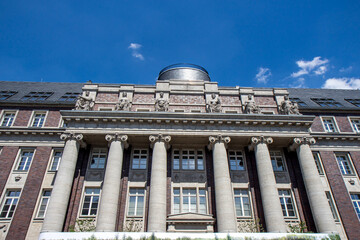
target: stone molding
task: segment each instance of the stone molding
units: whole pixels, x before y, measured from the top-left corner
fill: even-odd
[[[127,141],[128,140],[128,136],[120,133],[117,133],[113,134],[108,134],[105,136],[105,140],[109,142],[110,145],[111,143],[111,142],[115,141],[119,141],[124,144],[124,146],[126,149],[129,145]]]
[[[227,145],[229,142],[230,144],[231,138],[227,136],[225,137],[221,136],[223,135],[220,135],[216,136],[210,136],[209,138],[209,142],[208,149],[211,150],[212,150],[214,144],[219,143],[224,143],[225,147],[227,147]]]
[[[263,143],[268,145],[273,143],[273,138],[269,137],[260,136],[258,137],[252,137],[251,139],[251,143],[249,147],[249,150],[252,151],[254,149],[257,144]]]
[[[295,149],[299,147],[299,146],[304,144],[309,145],[315,144],[316,142],[315,138],[311,137],[301,137],[299,138],[295,138],[293,139],[293,143],[289,148],[290,152],[291,151],[297,150]]]
[[[60,135],[60,139],[66,142],[69,140],[74,140],[78,142],[82,148],[85,148],[86,147],[86,143],[83,140],[83,134],[69,133],[64,133]]]
[[[169,149],[170,146],[169,143],[171,140],[171,136],[167,135],[164,136],[163,134],[158,134],[157,136],[155,135],[151,135],[149,136],[149,140],[151,143],[151,148],[153,148],[153,147],[156,142],[164,142],[167,149]]]

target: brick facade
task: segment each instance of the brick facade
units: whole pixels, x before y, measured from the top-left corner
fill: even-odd
[[[10,173],[14,162],[16,159],[17,154],[19,149],[19,147],[8,146],[4,146],[2,149],[0,156],[0,195],[3,191]]]

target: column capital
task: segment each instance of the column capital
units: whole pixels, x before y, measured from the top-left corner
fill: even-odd
[[[289,148],[290,152],[291,151],[297,150],[295,149],[299,147],[299,146],[304,144],[307,145],[315,144],[316,142],[316,140],[312,137],[298,137],[300,138],[295,138],[293,139],[293,143]]]
[[[108,141],[110,145],[111,143],[111,142],[115,141],[119,141],[124,144],[124,147],[127,148],[128,146],[128,141],[127,143],[128,137],[127,135],[116,132],[115,134],[107,134],[105,137],[106,141]]]
[[[163,134],[160,134],[156,135],[151,135],[149,136],[149,140],[151,143],[151,148],[153,148],[154,144],[157,142],[164,142],[167,149],[170,147],[169,143],[171,140],[171,136],[168,135],[164,136]]]
[[[262,143],[266,144],[268,145],[273,143],[273,138],[269,137],[260,136],[258,137],[252,137],[251,139],[251,143],[249,147],[249,150],[253,150],[256,145]]]
[[[86,147],[86,143],[83,140],[83,134],[69,133],[64,133],[60,135],[60,139],[65,141],[65,142],[69,140],[73,140],[77,141],[80,145],[82,147]]]
[[[209,138],[209,142],[208,149],[211,150],[212,150],[214,144],[217,143],[224,143],[225,147],[227,147],[227,145],[231,140],[231,138],[227,136],[225,136],[225,137],[219,134],[220,135],[214,136],[210,136]]]

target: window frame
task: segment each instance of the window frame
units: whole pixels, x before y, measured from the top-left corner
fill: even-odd
[[[336,222],[339,222],[340,220],[337,208],[335,204],[334,199],[330,191],[327,191],[325,192],[328,202],[333,218]]]
[[[208,192],[206,186],[194,185],[173,185],[171,191],[171,214],[185,214],[189,213],[200,214],[208,214],[209,210],[208,196]],[[184,194],[184,189],[187,190],[195,190],[196,196],[195,195],[196,204],[196,210],[194,211],[184,211],[184,206],[188,206],[187,210],[191,210],[191,196],[195,196],[194,195],[188,194]],[[179,208],[177,213],[174,207],[175,207],[175,197],[179,197]],[[175,189],[179,190],[179,194],[175,194],[174,191]],[[188,199],[188,203],[184,203],[184,199]],[[200,206],[205,203],[205,209]],[[204,191],[204,194],[201,194],[200,191]],[[204,212],[200,212],[204,209],[206,211]],[[200,200],[204,198],[204,201]]]
[[[54,92],[38,91],[39,92],[31,91],[21,98],[22,101],[45,101],[54,94]]]
[[[6,190],[1,203],[0,213],[0,219],[4,219],[4,220],[8,219],[12,219],[16,211],[17,206],[21,196],[21,189],[6,189]],[[6,203],[8,199],[10,199],[11,203],[6,211],[6,213],[4,217],[1,216],[3,214]],[[19,192],[18,196],[9,196],[7,195],[11,192]],[[9,218],[9,214],[11,211],[12,208],[12,213],[10,217]],[[13,203],[15,199],[17,203],[13,204]]]
[[[231,149],[227,151],[228,158],[229,170],[232,171],[246,171],[246,160],[244,152],[241,150],[235,150]],[[239,164],[237,164],[241,162],[242,162],[242,169],[238,169],[239,165],[241,168],[241,165]],[[232,168],[234,165],[236,169],[232,169]],[[238,159],[238,157],[241,157],[241,160]],[[234,152],[236,154],[234,154],[230,152]],[[241,153],[240,155],[237,153]],[[233,164],[231,163],[235,163],[235,165]],[[233,158],[235,159],[230,159]]]
[[[292,103],[296,103],[299,107],[307,107],[308,105],[303,101],[299,98],[297,97],[293,97],[295,98],[289,98],[289,99]]]
[[[91,154],[89,156],[89,162],[88,169],[98,170],[101,169],[105,169],[106,167],[108,155],[108,150],[107,148],[99,147],[94,147],[93,149],[92,147]],[[94,154],[97,154],[94,152],[98,150],[104,150],[105,158],[104,162],[104,166],[103,167],[99,167],[100,163],[96,164],[96,167],[92,167],[92,162]]]
[[[58,101],[65,102],[74,102],[78,99],[76,98],[82,93],[71,92],[67,92],[61,96],[58,100]]]
[[[52,149],[52,152],[50,160],[50,164],[48,170],[48,171],[53,172],[54,172],[58,171],[61,161],[63,153],[63,149],[59,148],[56,148]],[[57,162],[55,170],[53,169],[55,157],[59,157],[60,158]],[[60,152],[61,152],[61,153],[60,157],[55,155],[56,153]]]
[[[6,100],[10,98],[18,93],[18,91],[4,90],[2,91],[0,91],[0,101],[2,101]]]
[[[52,189],[43,189],[40,196],[40,202],[39,200],[38,208],[36,214],[36,219],[44,219],[46,215],[47,210],[51,196]],[[43,211],[43,215],[41,216],[39,216],[41,211]],[[51,194],[49,195],[45,195],[46,192],[48,192]],[[43,204],[44,200],[46,200],[46,204],[45,204]],[[45,205],[45,209],[41,209],[44,205]]]
[[[286,160],[284,155],[283,151],[274,149],[275,150],[270,150],[269,153],[274,173],[279,172],[287,172]],[[274,160],[271,158],[275,156],[271,156],[273,155],[271,154],[276,152],[280,154],[275,157],[277,157],[281,157],[281,161],[284,169],[282,170],[274,169],[273,161]],[[278,164],[278,160],[276,163],[277,166],[275,167],[279,168]]]
[[[149,149],[145,148],[134,148],[132,149],[131,160],[131,169],[134,170],[146,170],[148,166],[149,154]],[[145,157],[145,153],[142,152],[145,151],[146,151],[146,156],[145,167],[140,167],[143,166],[142,161],[144,155]],[[135,151],[139,151],[139,153],[135,153]],[[139,158],[135,158],[135,156],[139,156]],[[134,166],[136,166],[139,168],[134,168]]]
[[[355,213],[357,215],[359,222],[360,220],[360,193],[350,193],[350,197]],[[357,195],[358,199],[353,199],[353,195]]]
[[[334,152],[335,158],[337,162],[338,167],[343,177],[344,176],[356,176],[356,175],[352,161],[350,154],[347,152]],[[348,164],[349,170],[349,174],[347,169],[346,171],[346,166],[343,164],[339,164],[343,162],[339,162],[338,156],[339,157],[340,157],[344,156],[346,161]]]
[[[294,198],[292,189],[286,188],[279,188],[278,190],[278,194],[280,202],[281,208],[282,208],[283,216],[286,219],[296,219],[298,216],[296,202],[293,200],[296,198]],[[284,205],[281,200],[281,199],[290,199],[293,208],[294,216],[289,216],[288,203],[286,200]],[[280,195],[280,191],[288,191],[289,193],[289,195],[283,195],[285,194]],[[284,210],[283,206],[285,207],[286,216],[285,214],[284,216]]]
[[[97,216],[100,204],[101,198],[101,188],[98,186],[85,186],[83,189],[83,194],[81,204],[81,208],[79,208],[80,212],[80,217],[88,217],[92,218]],[[90,197],[89,207],[85,209],[87,209],[87,214],[83,214],[84,210],[84,206],[86,198],[86,197]],[[94,201],[94,197],[98,197],[98,199],[96,209],[96,213],[94,214],[92,214],[92,210],[95,209],[92,205],[93,205]],[[97,193],[87,193],[86,190],[88,189],[97,189],[100,191]]]
[[[311,98],[311,100],[317,104],[322,107],[331,108],[340,108],[344,106],[333,98]]]
[[[352,128],[355,133],[360,133],[360,118],[354,117],[349,117],[349,120]],[[354,123],[353,121],[358,121],[358,123]]]
[[[360,107],[360,99],[345,99],[346,101],[353,105],[357,107]]]
[[[46,121],[48,113],[48,111],[46,110],[34,110],[32,113],[32,115],[29,122],[28,127],[35,128],[44,128]],[[38,114],[44,114],[43,120],[41,125],[39,124],[38,124],[35,126],[34,126],[36,118],[37,113]],[[41,121],[40,122],[41,124]]]
[[[129,187],[128,190],[127,205],[126,212],[126,216],[129,217],[143,217],[145,216],[146,208],[145,210],[146,204],[145,206],[146,198],[146,188],[144,187]],[[135,197],[134,214],[130,214],[131,198],[134,197]],[[137,214],[139,210],[139,204],[138,206],[139,201],[139,197],[142,197],[143,199],[142,206],[142,210],[141,214]],[[133,193],[131,193],[131,189],[142,190],[143,190],[143,193],[137,193],[139,192]]]
[[[337,123],[335,117],[331,116],[321,116],[322,125],[325,132],[328,133],[339,133],[339,129],[337,125]],[[334,131],[331,131],[331,130],[327,128],[328,123],[325,124],[325,120],[326,121],[330,120],[333,125]]]
[[[252,218],[253,214],[252,209],[253,209],[252,204],[251,193],[248,188],[237,188],[237,187],[233,189],[234,198],[235,210],[237,219],[238,218]],[[245,215],[244,202],[244,198],[246,198],[247,196],[250,214],[251,215]],[[238,210],[237,203],[236,199],[239,198],[240,200],[240,208],[239,210],[241,211],[242,215],[238,215]],[[238,190],[240,191],[240,194],[236,194],[236,192],[234,192]],[[243,191],[246,191],[247,195],[243,195]]]
[[[0,127],[4,127],[4,128],[11,127],[12,127],[15,121],[17,116],[18,110],[3,110],[1,114],[0,123]],[[3,125],[4,119],[6,114],[14,114],[14,116],[13,117],[10,125],[8,125],[8,123],[4,126]]]
[[[324,176],[325,174],[325,173],[322,162],[320,154],[318,151],[314,151],[312,152],[314,160],[314,161],[316,165],[318,172],[320,176]]]
[[[204,149],[200,148],[174,148],[172,151],[171,159],[172,169],[174,171],[205,171],[206,167],[206,158]],[[186,161],[184,161],[184,157],[188,157],[189,158],[185,160],[188,160],[188,164],[184,163]],[[191,160],[195,161],[194,162],[194,168],[190,168],[192,165]],[[191,151],[194,151],[194,159],[190,158],[192,156]],[[175,164],[175,163],[177,159],[178,163],[179,164]],[[184,168],[185,165],[189,168]],[[180,153],[174,153],[178,151]],[[184,154],[184,151],[188,153]],[[176,169],[175,166],[179,166]],[[199,166],[203,166],[200,169]],[[179,158],[174,158],[177,156]],[[201,154],[198,153],[201,152]]]
[[[36,149],[32,148],[21,148],[18,153],[16,162],[16,166],[14,170],[14,171],[19,172],[28,172],[31,167],[32,162],[35,155]],[[29,157],[26,157],[25,163],[21,170],[20,168],[22,165],[23,153],[25,152],[32,152],[32,153],[30,161],[29,162]]]

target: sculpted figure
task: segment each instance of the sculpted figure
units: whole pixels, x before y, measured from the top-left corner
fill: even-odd
[[[246,101],[245,110],[244,110],[246,114],[260,114],[261,112],[261,110],[259,106],[257,106],[253,98],[253,95],[249,94],[248,97],[248,101]]]
[[[119,100],[117,104],[116,103],[115,111],[129,111],[131,106],[131,102],[130,101],[127,97],[127,93],[125,92],[123,92],[122,96]]]
[[[288,95],[287,95],[285,96],[284,97],[284,101],[282,101],[280,108],[280,112],[281,114],[290,115],[297,115],[301,114],[299,112],[297,103],[292,103],[289,99]]]
[[[156,99],[155,106],[155,110],[158,111],[168,111],[168,107],[169,103],[167,99],[164,98],[164,94],[162,91],[160,94],[160,97]]]
[[[216,95],[214,92],[211,96],[211,99],[207,102],[206,107],[207,112],[221,112],[222,108],[221,109],[221,104],[220,100]]]
[[[82,95],[78,96],[77,101],[75,105],[75,109],[78,110],[87,110],[85,111],[93,110],[93,107],[95,103],[93,99],[88,95],[90,95],[89,91],[86,91],[85,94],[85,96]]]

